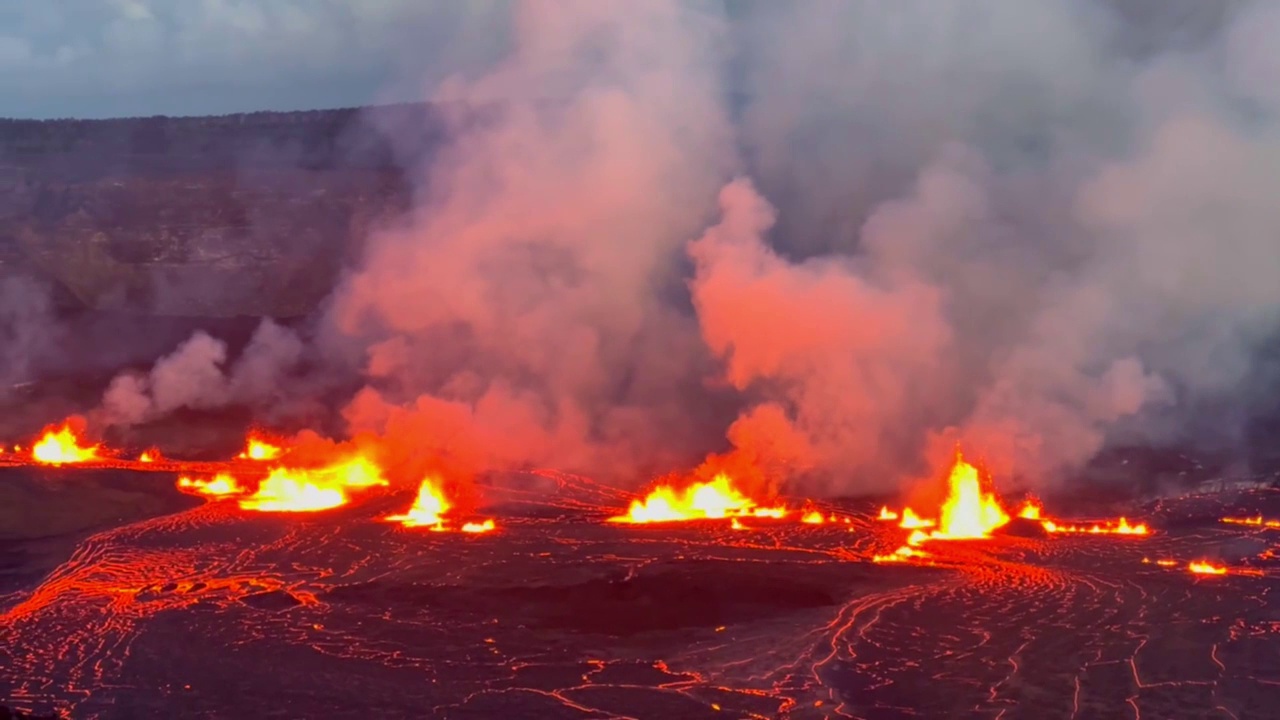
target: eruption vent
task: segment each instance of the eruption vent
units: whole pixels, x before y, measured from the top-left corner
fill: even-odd
[[[85,447],[79,445],[80,441],[68,423],[57,429],[47,429],[41,439],[32,446],[32,456],[37,462],[54,465],[80,463],[97,459],[100,446],[96,445]]]

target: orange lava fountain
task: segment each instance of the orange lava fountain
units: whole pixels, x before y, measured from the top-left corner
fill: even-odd
[[[87,462],[97,459],[100,446],[80,447],[79,441],[69,424],[65,424],[57,430],[48,427],[40,440],[33,445],[31,452],[32,458],[39,463],[58,465]]]
[[[142,463],[153,463],[160,459],[161,455],[157,449],[153,448],[141,452],[137,460]]]
[[[639,523],[672,522],[705,519],[721,519],[737,516],[767,517],[780,518],[787,514],[786,508],[757,507],[756,503],[736,490],[728,476],[720,473],[710,483],[696,483],[682,490],[678,490],[668,485],[658,486],[644,498],[633,501],[625,515],[610,518],[610,522]]]
[[[898,520],[899,514],[889,510],[887,506],[882,506],[876,519],[883,521],[889,521]]]
[[[1008,523],[1010,519],[1001,506],[997,497],[993,494],[983,492],[977,468],[965,461],[958,451],[948,481],[949,493],[942,506],[938,530],[931,533],[931,537],[945,539],[976,539],[989,537],[992,531]]]
[[[420,485],[418,493],[413,504],[405,513],[386,516],[384,520],[392,522],[397,522],[407,527],[419,527],[430,526],[438,530],[444,530],[443,516],[452,506],[437,487],[436,481],[429,479],[424,479]]]
[[[1018,513],[1019,518],[1031,520],[1040,520],[1042,515],[1043,509],[1040,505],[1028,499]]]
[[[349,503],[349,490],[388,485],[377,466],[364,457],[357,456],[341,463],[316,469],[304,469],[276,468],[259,486],[255,493],[240,500],[239,504],[242,509],[270,512],[309,512],[329,509]]]
[[[1228,573],[1226,567],[1217,566],[1207,562],[1201,561],[1194,561],[1188,564],[1188,571],[1196,574],[1219,575],[1224,575]]]
[[[422,481],[413,505],[404,513],[385,516],[382,520],[399,523],[408,528],[427,527],[432,531],[441,532],[448,530],[445,516],[452,507],[441,488],[439,481],[431,477]],[[474,534],[490,532],[496,529],[496,523],[492,518],[481,521],[472,521],[464,523],[458,528],[461,532]]]

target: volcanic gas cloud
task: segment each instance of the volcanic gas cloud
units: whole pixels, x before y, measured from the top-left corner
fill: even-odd
[[[339,445],[363,437],[376,449],[382,480],[405,492],[436,476],[463,485],[480,473],[557,466],[634,488],[676,475],[629,514],[633,519],[748,514],[777,506],[778,494],[821,495],[898,490],[910,479],[945,473],[957,442],[1010,482],[1046,490],[1062,486],[1108,446],[1140,443],[1231,444],[1249,414],[1223,411],[1262,394],[1257,366],[1280,310],[1273,167],[1277,133],[1272,50],[1259,29],[1280,24],[1271,9],[1251,6],[1198,37],[1213,54],[1132,42],[1114,9],[1059,0],[957,13],[888,4],[623,2],[528,2],[467,12],[457,38],[491,38],[457,65],[433,65],[430,87],[432,153],[410,172],[418,186],[411,209],[367,238],[320,311],[293,330],[266,319],[243,349],[202,331],[149,366],[122,370],[87,414],[92,433],[123,436],[173,415],[245,407],[263,426],[321,429]],[[335,482],[351,456],[337,453],[314,466],[274,468],[255,504],[331,506],[381,481]],[[1000,522],[984,495],[967,482],[955,486],[967,526],[942,509],[932,533],[978,536]],[[86,458],[57,440],[39,452],[63,464]],[[1028,43],[1023,28],[1053,28],[1052,42]],[[394,137],[420,138],[426,128],[384,127]],[[267,446],[249,446],[248,460],[269,460]],[[1051,532],[1095,532],[1053,521]],[[26,338],[39,307],[21,325]]]

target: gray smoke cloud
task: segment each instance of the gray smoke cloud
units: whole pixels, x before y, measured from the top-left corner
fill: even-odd
[[[443,466],[460,474],[546,464],[637,482],[666,469],[733,470],[754,493],[887,490],[942,463],[957,441],[1000,475],[1044,486],[1071,476],[1110,444],[1179,442],[1230,448],[1241,439],[1241,403],[1254,394],[1260,348],[1275,333],[1280,309],[1280,207],[1270,201],[1280,161],[1278,11],[1267,3],[957,2],[529,2],[490,5],[455,19],[458,38],[488,37],[486,53],[437,52],[457,65],[431,65],[424,96],[445,114],[448,139],[419,171],[415,209],[402,223],[377,233],[325,306],[318,348],[329,370],[354,368],[363,386],[340,412],[350,433],[383,436],[401,467]],[[118,377],[103,403],[116,422],[134,423],[183,407],[284,402],[305,347],[290,333],[265,327],[231,367],[219,341],[197,335],[146,374]],[[408,147],[414,128],[396,127]]]
[[[179,409],[208,410],[234,405],[267,408],[289,395],[288,379],[296,370],[305,350],[303,342],[296,334],[268,319],[264,319],[243,351],[233,364],[228,365],[227,344],[203,331],[198,331],[171,353],[160,358],[147,373],[127,371],[113,378],[103,396],[100,410],[94,414],[94,419],[105,426],[130,426],[158,420]]]

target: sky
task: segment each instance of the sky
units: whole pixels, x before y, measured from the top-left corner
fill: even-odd
[[[8,0],[0,5],[0,117],[34,118],[217,114],[261,110],[290,110],[353,106],[378,101],[419,98],[432,67],[458,67],[460,59],[452,56],[446,64],[439,53],[482,52],[498,43],[491,16],[508,3],[480,0],[458,3],[429,0],[75,0]],[[474,38],[467,35],[468,26],[481,24]]]

